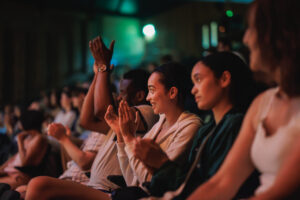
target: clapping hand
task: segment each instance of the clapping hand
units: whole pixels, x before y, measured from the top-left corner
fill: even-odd
[[[154,140],[149,138],[141,139],[139,136],[135,141],[133,150],[134,154],[135,157],[141,160],[144,164],[146,166],[149,168],[156,169],[160,168],[163,164],[169,160],[167,155],[166,154]]]
[[[63,124],[57,123],[51,123],[48,127],[48,135],[49,135],[55,138],[59,141],[61,141],[69,136],[67,134],[68,131],[69,130],[62,125]]]
[[[17,140],[21,142],[22,141],[29,135],[26,131],[24,131],[20,133],[17,135]]]
[[[115,41],[113,40],[110,45],[108,50],[108,48],[105,45],[100,36],[98,36],[93,40],[89,42],[89,47],[95,60],[95,64],[99,67],[100,65],[105,64],[106,66],[110,66],[110,62],[113,54],[114,45]]]
[[[137,111],[135,112],[132,110],[130,108],[127,103],[127,102],[122,100],[119,105],[119,121],[120,131],[125,142],[126,143],[132,142],[135,138],[135,133],[138,127],[140,119]]]
[[[119,123],[119,119],[118,115],[114,112],[113,107],[112,105],[109,105],[105,114],[104,118],[106,122],[115,133],[118,134],[120,133]]]

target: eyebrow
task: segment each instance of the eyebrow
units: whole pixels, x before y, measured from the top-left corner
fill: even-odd
[[[191,77],[194,78],[201,76],[201,74],[200,73],[196,73]]]

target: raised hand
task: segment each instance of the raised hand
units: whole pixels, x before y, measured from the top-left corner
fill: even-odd
[[[135,138],[135,133],[138,127],[139,121],[140,121],[139,118],[138,112],[135,112],[129,108],[127,102],[122,100],[119,105],[119,121],[120,131],[122,135],[125,142],[126,143],[128,143],[134,140]]]
[[[108,49],[103,42],[101,37],[99,36],[93,40],[89,42],[89,47],[95,60],[95,64],[100,67],[103,63],[104,64],[108,67],[110,66],[110,62],[113,54],[114,45],[115,41],[113,40],[110,45]]]
[[[49,135],[57,139],[58,141],[62,141],[64,139],[68,137],[67,132],[67,130],[62,124],[58,123],[51,123],[48,127],[48,135]]]
[[[113,107],[112,105],[109,105],[105,114],[104,118],[106,122],[115,133],[119,134],[120,132],[119,123],[119,119],[118,115],[114,112]]]
[[[24,131],[20,133],[17,135],[17,140],[21,142],[22,141],[29,135],[26,131]]]
[[[142,139],[139,136],[135,141],[133,150],[134,154],[135,157],[139,159],[149,168],[159,169],[163,164],[169,160],[167,155],[166,154],[160,147],[157,143],[155,143],[153,139],[148,138]]]

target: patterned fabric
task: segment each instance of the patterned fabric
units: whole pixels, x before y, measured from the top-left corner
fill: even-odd
[[[67,163],[67,168],[68,168],[59,178],[59,179],[70,180],[83,184],[86,184],[89,180],[89,178],[85,175],[85,171],[82,171],[78,165],[72,160]],[[106,135],[95,132],[91,132],[88,137],[84,142],[81,147],[82,150],[84,151],[88,151],[97,153],[98,150],[103,143]]]

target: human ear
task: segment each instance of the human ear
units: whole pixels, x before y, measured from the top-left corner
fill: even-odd
[[[228,87],[231,82],[231,73],[228,71],[224,71],[220,79],[220,81],[221,87],[226,88],[224,87]]]
[[[171,99],[175,99],[178,94],[178,88],[174,87],[171,87],[169,91],[169,95]]]
[[[142,90],[141,90],[137,92],[135,96],[135,97],[137,101],[137,102],[141,102],[144,101],[146,93],[145,95],[145,92]]]

